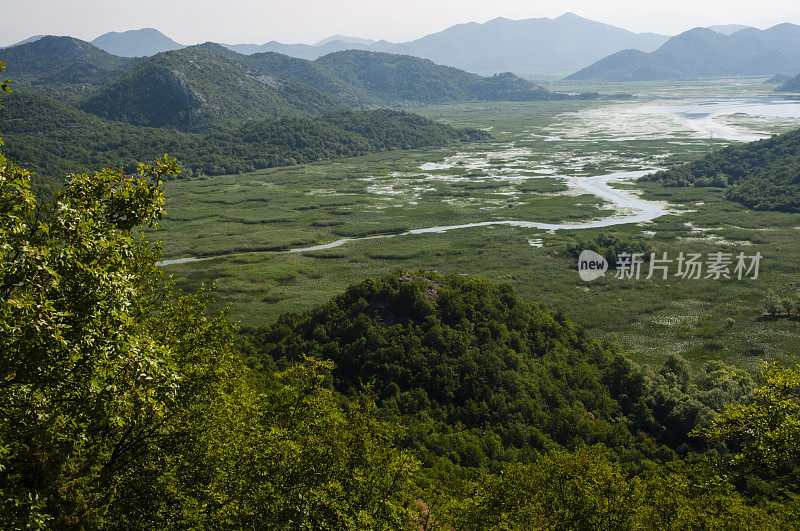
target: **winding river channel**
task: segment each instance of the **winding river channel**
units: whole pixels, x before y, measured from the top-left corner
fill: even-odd
[[[561,230],[575,230],[608,227],[609,226],[650,221],[664,214],[665,210],[661,204],[644,200],[631,193],[610,187],[610,183],[635,180],[653,171],[652,169],[638,171],[618,172],[606,175],[590,177],[566,177],[565,182],[571,189],[595,195],[609,202],[615,213],[610,217],[578,223],[554,224],[528,221],[501,220],[446,226],[438,226],[414,229],[399,234],[371,236],[360,238],[345,238],[328,243],[314,246],[290,249],[283,251],[289,253],[316,251],[334,248],[353,241],[380,238],[398,237],[417,234],[442,233],[452,230],[498,225],[504,225],[550,231]],[[211,259],[216,257],[199,258],[191,257],[163,261],[158,264],[164,266]]]
[[[665,102],[652,102],[633,106],[609,107],[607,124],[622,134],[634,127],[626,121],[637,122],[645,115],[666,117],[685,130],[690,130],[695,138],[713,137],[736,141],[752,141],[769,135],[733,125],[719,118],[727,116],[744,115],[772,118],[800,119],[800,101],[765,97]],[[414,229],[402,233],[353,238],[345,238],[314,246],[289,249],[280,252],[293,253],[315,251],[334,248],[358,240],[399,237],[418,234],[441,233],[454,230],[497,225],[504,225],[550,231],[592,229],[624,224],[648,222],[666,214],[665,205],[641,199],[636,193],[612,187],[612,184],[630,182],[655,171],[654,166],[635,171],[626,171],[591,177],[561,177],[573,192],[592,194],[607,201],[611,214],[607,217],[579,223],[554,224],[531,221],[505,220],[490,221],[448,226],[438,226]],[[158,265],[164,266],[211,259],[216,257],[190,257],[162,261]],[[566,138],[550,137],[551,141],[571,141]]]

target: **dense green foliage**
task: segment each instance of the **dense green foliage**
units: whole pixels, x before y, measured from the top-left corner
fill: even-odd
[[[731,146],[705,156],[698,160],[664,171],[655,173],[644,178],[664,183],[669,186],[727,187],[726,197],[756,210],[773,210],[787,212],[800,212],[800,129],[782,135],[742,145]]]
[[[0,526],[4,529],[43,528],[66,529],[104,528],[131,529],[210,527],[270,529],[283,528],[397,528],[409,520],[415,459],[393,447],[400,428],[374,419],[369,399],[342,400],[322,385],[330,367],[311,361],[280,374],[251,375],[234,354],[234,328],[224,315],[208,315],[205,295],[186,297],[173,294],[155,266],[157,255],[145,241],[132,238],[131,229],[157,220],[163,204],[160,179],[176,171],[175,162],[167,159],[152,167],[141,166],[138,178],[111,171],[74,176],[57,197],[57,206],[42,210],[30,190],[27,173],[0,156],[0,261],[0,341],[4,355],[0,363]]]
[[[729,404],[708,430],[707,435],[712,442],[725,443],[737,452],[729,463],[737,476],[736,481],[750,491],[758,492],[768,490],[795,494],[800,483],[800,424],[797,419],[800,414],[800,365],[785,369],[772,365],[766,367],[762,374],[763,385],[756,389],[751,399],[743,403]]]
[[[115,170],[73,175],[51,204],[39,202],[31,191],[30,174],[0,154],[0,467],[0,526],[4,529],[486,529],[794,528],[798,526],[798,433],[800,368],[768,367],[755,390],[748,376],[714,361],[692,371],[685,360],[671,355],[659,370],[639,369],[609,344],[601,344],[563,316],[519,299],[509,288],[455,275],[394,273],[358,284],[319,308],[247,334],[238,334],[226,314],[209,312],[207,292],[188,296],[176,293],[157,267],[158,249],[133,234],[160,219],[163,206],[162,180],[176,176],[177,162],[166,157],[133,173]],[[329,117],[363,134],[373,125],[360,114]]]
[[[109,82],[133,64],[133,60],[121,58],[105,52],[86,42],[70,37],[46,36],[36,41],[4,49],[0,53],[0,59],[8,64],[8,73],[14,80],[18,88],[66,97],[73,100]]]
[[[554,451],[540,457],[534,464],[509,466],[502,475],[487,478],[484,483],[476,485],[473,496],[466,502],[449,511],[458,529],[546,530],[551,529],[781,529],[796,525],[796,500],[787,504],[761,504],[754,507],[748,498],[740,494],[714,467],[713,462],[701,460],[688,464],[678,461],[652,468],[631,479],[625,466],[613,461],[605,450],[600,446],[583,448],[574,452]]]
[[[144,59],[124,74],[87,98],[81,105],[84,110],[105,118],[139,125],[170,126],[185,129],[226,126],[248,120],[285,115],[298,116],[311,116],[342,107],[342,103],[333,95],[323,93],[307,85],[264,77],[248,70],[239,58],[202,47],[189,47]]]
[[[184,176],[231,174],[284,165],[288,165],[397,149],[406,149],[488,138],[486,133],[474,130],[458,130],[406,112],[381,110],[369,111],[339,111],[313,119],[288,117],[249,122],[225,131],[202,134],[177,131],[173,129],[142,127],[106,121],[44,96],[29,94],[12,94],[4,98],[5,105],[0,111],[0,127],[7,138],[7,153],[15,159],[24,162],[40,173],[34,182],[41,187],[56,189],[64,175],[102,166],[135,168],[139,161],[149,160],[166,151],[176,155],[182,167]]]
[[[517,299],[508,289],[460,277],[394,275],[357,285],[324,306],[303,316],[287,316],[274,326],[238,340],[225,315],[209,315],[204,296],[176,297],[154,267],[158,255],[130,234],[136,224],[157,220],[161,207],[159,180],[176,169],[168,159],[132,178],[114,171],[75,176],[58,196],[58,208],[41,215],[24,171],[2,159],[2,298],[0,330],[4,353],[0,408],[0,523],[5,528],[90,528],[133,529],[207,527],[231,529],[459,527],[468,529],[635,528],[647,527],[690,528],[727,526],[773,528],[796,524],[796,483],[789,477],[796,466],[796,374],[773,369],[751,403],[730,406],[716,423],[714,412],[748,394],[748,379],[716,363],[693,375],[680,358],[670,358],[658,374],[640,370],[564,318]],[[690,442],[688,430],[711,426],[711,442],[727,442],[741,453],[726,454],[723,466],[761,482],[741,492],[711,465],[710,456],[681,460],[651,437],[675,447]]]
[[[650,261],[651,254],[654,250],[651,244],[646,240],[642,238],[628,238],[622,237],[612,234],[600,233],[593,238],[585,239],[577,239],[572,243],[568,245],[565,252],[569,256],[577,260],[584,250],[591,250],[603,256],[607,261],[611,269],[616,268],[618,261],[618,256],[623,253],[631,255],[640,254],[643,261]]]
[[[515,298],[509,289],[459,277],[395,275],[353,286],[343,295],[307,314],[283,316],[276,324],[256,332],[255,345],[268,356],[263,363],[290,363],[308,354],[334,361],[333,384],[340,392],[352,392],[364,384],[370,384],[384,413],[409,426],[414,440],[407,441],[436,473],[450,472],[467,477],[470,470],[495,469],[503,462],[531,459],[535,451],[600,443],[622,450],[637,447],[646,454],[653,451],[648,441],[655,440],[677,449],[695,444],[686,435],[713,416],[714,409],[747,393],[748,383],[736,381],[724,366],[714,362],[692,376],[685,361],[671,357],[659,373],[640,370],[609,347],[597,343],[567,319]]]

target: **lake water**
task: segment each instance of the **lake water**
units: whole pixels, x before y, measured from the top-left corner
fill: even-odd
[[[782,122],[800,121],[800,100],[776,97],[751,97],[747,98],[683,99],[661,99],[638,103],[629,102],[612,105],[603,105],[560,115],[552,124],[552,128],[543,139],[549,142],[574,142],[656,140],[707,139],[712,137],[726,140],[748,142],[771,136],[768,131],[754,130],[734,123],[737,116],[745,117],[749,120],[758,118]]]
[[[800,100],[765,97],[755,98],[720,100],[703,100],[687,103],[665,104],[653,104],[642,106],[637,112],[645,114],[663,114],[670,115],[679,123],[697,131],[701,136],[718,138],[738,141],[753,141],[770,136],[743,128],[728,124],[719,119],[724,116],[747,115],[753,117],[758,117],[784,119],[800,119]]]

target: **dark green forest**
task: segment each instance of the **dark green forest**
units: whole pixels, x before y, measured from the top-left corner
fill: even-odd
[[[69,37],[46,36],[36,42],[4,49],[0,53],[0,59],[8,64],[7,75],[13,79],[16,87],[31,91],[65,98],[73,102],[101,87],[123,73],[134,64],[137,60],[118,57],[103,51],[87,42]]]
[[[151,160],[166,151],[177,157],[182,167],[181,177],[242,173],[270,167],[290,165],[397,149],[405,149],[487,139],[489,135],[482,131],[454,128],[402,111],[379,110],[365,111],[337,111],[315,118],[286,117],[247,122],[240,126],[211,133],[188,133],[172,129],[135,126],[101,119],[44,96],[20,93],[2,96],[0,112],[0,125],[6,141],[6,153],[13,159],[24,163],[38,174],[34,181],[37,186],[49,190],[58,188],[67,174],[83,172],[96,167],[113,167],[135,169],[140,161]]]
[[[41,157],[53,182],[64,180],[51,201],[33,192],[34,174],[0,152],[0,482],[1,529],[632,529],[792,529],[800,525],[800,366],[766,366],[755,376],[713,360],[693,368],[679,356],[668,356],[661,367],[640,367],[613,343],[598,341],[564,315],[517,296],[511,288],[459,275],[398,271],[358,283],[314,310],[285,316],[263,328],[242,330],[213,304],[213,292],[181,293],[159,267],[160,248],[141,235],[160,221],[164,207],[164,181],[178,178],[181,165],[195,174],[205,164],[259,153],[259,161],[313,158],[483,137],[481,132],[458,131],[403,112],[338,110],[312,118],[298,116],[245,121],[227,129],[194,133],[111,123],[40,95],[22,94],[5,98],[3,126],[31,164]],[[643,248],[641,242],[610,238],[588,242],[607,253]],[[106,165],[98,145],[119,156],[116,168],[83,173],[86,164]],[[791,134],[756,144],[774,154]],[[74,156],[79,162],[69,178],[56,172]],[[150,164],[132,164],[157,147],[160,157]],[[159,153],[166,147],[182,155],[182,162]]]
[[[757,380],[715,361],[693,371],[680,357],[670,357],[660,369],[639,368],[611,345],[597,342],[566,317],[518,298],[509,288],[459,276],[399,272],[355,285],[323,306],[303,314],[283,316],[274,326],[241,332],[222,314],[209,312],[209,293],[181,295],[156,266],[159,250],[131,233],[137,226],[157,223],[163,209],[162,181],[177,171],[176,161],[165,158],[131,176],[115,169],[74,176],[58,194],[58,210],[37,204],[26,171],[0,157],[2,263],[0,329],[5,355],[0,363],[0,525],[6,529],[299,528],[458,529],[595,529],[688,528],[781,529],[798,525],[798,431],[800,368],[767,367]]]
[[[593,238],[577,238],[572,242],[568,244],[564,253],[577,261],[581,253],[585,250],[592,250],[605,258],[612,269],[616,268],[618,264],[618,258],[620,254],[639,255],[643,261],[649,262],[654,249],[650,243],[643,238],[623,237],[612,234],[601,233]]]
[[[789,133],[750,143],[730,146],[705,156],[700,159],[668,170],[655,173],[643,179],[664,183],[668,186],[720,187],[726,189],[726,197],[756,210],[771,210],[787,212],[800,212],[800,129]]]
[[[510,73],[484,77],[415,57],[354,50],[332,53],[313,62],[272,53],[242,55],[212,42],[137,59],[120,58],[107,53],[86,42],[69,37],[47,37],[43,39],[1,50],[0,59],[9,64],[9,73],[22,91],[48,95],[102,118],[136,125],[174,128],[195,132],[230,128],[246,121],[287,116],[311,117],[342,109],[373,109],[377,107],[482,100],[500,101],[582,99],[595,99],[597,94],[570,95],[552,92]]]
[[[8,62],[16,93],[6,97],[0,115],[0,131],[5,136],[7,155],[38,173],[33,186],[48,193],[60,187],[65,175],[105,167],[135,169],[137,164],[168,152],[182,162],[182,177],[228,174],[396,149],[406,149],[488,139],[488,134],[474,130],[457,130],[406,112],[377,110],[379,106],[482,100],[545,100],[599,97],[595,94],[570,95],[553,93],[509,73],[483,77],[414,57],[352,50],[330,54],[313,62],[272,53],[242,55],[211,42],[138,59],[118,58],[76,38],[52,36],[1,50],[0,59]]]

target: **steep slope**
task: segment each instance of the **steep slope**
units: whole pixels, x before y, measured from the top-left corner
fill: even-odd
[[[329,69],[320,61],[310,61],[272,52],[254,54],[249,56],[240,56],[239,60],[245,62],[249,68],[261,74],[308,85],[333,96],[352,106],[364,106],[377,103],[382,99],[368,91],[353,85],[352,81]]]
[[[770,75],[800,71],[800,27],[792,24],[782,24],[765,30],[747,28],[728,35],[722,34],[706,28],[695,28],[670,39],[654,52],[647,54],[635,53],[628,51],[605,58],[569,76],[570,80],[592,80],[619,81],[755,75]]]
[[[516,297],[510,288],[456,275],[396,272],[378,280],[365,280],[316,309],[297,315],[288,315],[252,334],[257,358],[265,367],[284,366],[308,356],[334,361],[332,384],[337,390],[349,394],[369,385],[381,409],[381,416],[398,419],[410,428],[413,447],[429,464],[449,460],[447,467],[482,467],[498,461],[533,457],[533,452],[562,445],[570,447],[601,442],[613,447],[632,443],[643,433],[667,444],[675,444],[698,423],[709,418],[710,409],[698,401],[690,402],[672,392],[651,393],[651,382],[622,356],[596,341],[569,320]]]
[[[652,34],[636,34],[620,28],[582,18],[571,13],[567,13],[555,19],[541,18],[516,21],[500,18],[481,24],[472,23],[459,25],[405,44],[406,53],[430,59],[438,63],[453,66],[476,72],[496,72],[509,71],[522,72],[579,68],[617,51],[630,48],[652,51],[664,42],[668,37]]]
[[[679,79],[684,76],[681,71],[672,65],[665,64],[650,54],[637,50],[624,50],[605,58],[588,67],[568,77],[569,80],[588,80],[592,79],[622,81],[645,81],[658,80]]]
[[[135,60],[118,57],[101,50],[87,42],[69,37],[46,36],[37,40],[16,46],[0,50],[0,60],[8,63],[5,76],[14,80],[16,87],[51,94],[83,94],[108,82],[134,64]]]
[[[414,57],[354,50],[330,54],[313,62],[272,53],[243,55],[213,43],[206,44],[163,53],[144,59],[129,71],[87,98],[80,108],[102,117],[140,125],[176,127],[185,130],[198,130],[211,127],[223,127],[248,120],[287,115],[308,117],[339,108],[369,108],[377,106],[395,106],[408,103],[435,103],[475,100],[537,100],[564,99],[572,96],[553,93],[510,73],[487,78]]]
[[[505,74],[486,78],[456,68],[439,65],[432,61],[404,55],[350,50],[331,54],[314,61],[358,89],[373,93],[386,102],[409,101],[427,103],[436,103],[474,99],[487,100],[541,100],[563,98],[512,74]]]
[[[291,117],[250,121],[242,125],[208,134],[190,133],[169,129],[138,126],[105,120],[43,95],[16,92],[1,99],[0,130],[6,143],[4,151],[38,173],[34,181],[39,188],[56,189],[67,174],[105,167],[135,168],[137,163],[150,161],[166,152],[177,158],[183,169],[181,176],[231,174],[282,165],[288,165],[390,150],[442,145],[462,141],[481,140],[489,136],[481,131],[457,129],[405,112],[381,110],[359,112],[343,111],[324,115],[314,119]]]
[[[751,143],[731,146],[708,155],[696,161],[650,175],[645,179],[661,182],[668,186],[691,187],[725,187],[727,198],[757,210],[772,210],[788,212],[800,212],[800,129],[792,132]]]
[[[800,92],[800,74],[785,81],[775,90],[782,92]]]
[[[94,39],[91,44],[109,53],[122,57],[142,57],[155,55],[156,53],[184,48],[185,46],[171,39],[154,28],[143,28],[138,30],[131,30],[123,32],[109,32]]]
[[[460,24],[416,40],[404,43],[376,42],[347,38],[329,38],[315,45],[285,44],[273,41],[262,45],[225,45],[241,53],[273,52],[312,60],[334,52],[353,49],[408,55],[432,60],[437,63],[473,72],[498,73],[508,71],[519,72],[535,72],[581,68],[609,54],[629,48],[650,52],[668,40],[667,36],[646,33],[638,34],[616,27],[582,18],[569,12],[555,19],[541,18],[522,20],[499,18],[482,24],[476,23]]]
[[[128,72],[86,99],[81,106],[84,110],[105,118],[141,125],[160,126],[171,126],[189,130],[223,126],[248,120],[284,115],[309,116],[342,107],[340,101],[309,86],[272,77],[252,71],[234,57],[201,47],[190,47],[175,51],[162,53],[143,60]]]

